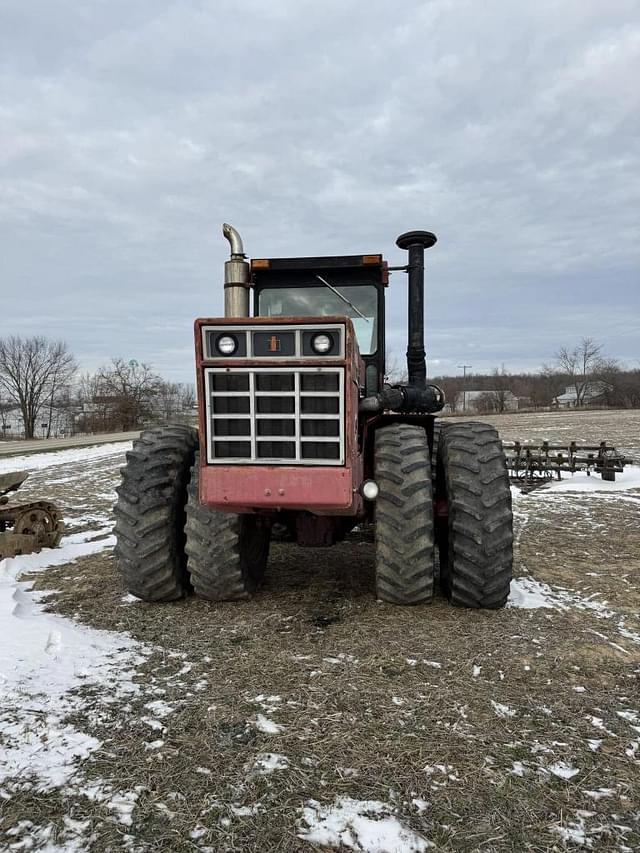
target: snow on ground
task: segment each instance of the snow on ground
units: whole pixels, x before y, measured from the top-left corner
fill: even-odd
[[[590,477],[583,471],[579,471],[574,474],[563,472],[561,481],[555,480],[551,481],[549,486],[544,487],[545,493],[574,492],[607,493],[626,491],[633,489],[640,489],[640,465],[627,465],[622,474],[618,473],[614,482],[605,481],[598,475],[592,473]]]
[[[79,448],[74,448],[46,453],[35,453],[22,456],[16,456],[0,458],[0,473],[19,471],[38,471],[78,462],[89,462],[114,456],[122,455],[125,451],[131,447],[131,442],[118,442]],[[70,482],[76,478],[71,474],[68,479],[58,480],[58,482]]]
[[[128,636],[84,627],[58,615],[46,613],[20,577],[25,574],[72,562],[79,557],[97,553],[114,545],[109,528],[64,536],[60,548],[0,561],[0,695],[3,703],[0,712],[0,736],[6,743],[0,765],[0,781],[10,789],[32,787],[41,791],[70,784],[80,762],[102,745],[95,738],[62,721],[71,713],[85,708],[87,699],[78,693],[79,688],[97,688],[100,694],[93,717],[100,719],[100,706],[131,695],[140,690],[133,680],[137,664],[143,663],[146,649]]]
[[[302,811],[302,816],[298,826],[298,837],[312,843],[337,848],[347,848],[368,853],[422,853],[435,845],[403,825],[392,813],[393,809],[390,805],[374,800],[361,801],[346,797],[336,799],[332,805],[323,805],[314,800],[307,801]]]

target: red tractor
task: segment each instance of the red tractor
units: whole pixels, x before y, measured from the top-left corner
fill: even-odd
[[[146,429],[128,454],[115,507],[118,563],[129,591],[148,602],[174,600],[192,591],[213,601],[250,598],[264,577],[272,530],[284,531],[301,546],[327,546],[339,541],[357,525],[375,521],[375,566],[377,597],[401,605],[424,603],[433,598],[437,547],[440,585],[453,604],[497,609],[507,601],[512,571],[512,517],[510,487],[503,449],[496,430],[485,423],[434,420],[445,403],[441,389],[427,382],[424,343],[424,251],[437,241],[432,232],[414,231],[400,235],[396,245],[408,251],[408,265],[391,268],[408,272],[408,382],[385,385],[385,297],[390,268],[379,254],[345,256],[246,260],[239,233],[226,224],[222,229],[231,246],[231,258],[225,265],[225,317],[195,320],[195,340],[200,430],[182,425]],[[253,317],[248,308],[253,293]]]

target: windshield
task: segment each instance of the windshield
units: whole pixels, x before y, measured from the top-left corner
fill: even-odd
[[[265,288],[259,291],[259,316],[268,317],[309,316],[319,317],[336,315],[348,317],[352,320],[361,354],[369,355],[375,352],[377,347],[377,310],[378,300],[376,287],[364,285],[342,285],[331,277],[326,279],[331,287],[319,281],[318,286]]]

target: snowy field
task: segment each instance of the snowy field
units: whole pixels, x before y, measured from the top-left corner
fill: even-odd
[[[510,605],[499,613],[456,611],[440,597],[430,606],[400,610],[374,601],[372,546],[355,540],[330,551],[273,546],[266,585],[253,602],[217,605],[193,598],[170,605],[145,605],[125,593],[114,566],[111,508],[126,443],[0,460],[0,471],[27,469],[32,474],[17,498],[53,498],[63,509],[67,531],[60,548],[0,562],[0,850],[312,851],[328,847],[366,851],[484,850],[639,850],[640,834],[640,467],[632,466],[613,484],[579,474],[524,496],[514,489],[517,547]],[[639,457],[640,415],[606,413],[609,419],[548,416],[548,437],[542,420],[521,422],[519,438],[554,438],[553,429],[587,441],[606,437]],[[502,422],[504,438],[513,438],[514,417]]]

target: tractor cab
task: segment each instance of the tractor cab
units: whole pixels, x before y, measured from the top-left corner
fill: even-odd
[[[360,354],[365,366],[362,382],[365,393],[374,394],[382,389],[385,366],[385,289],[388,284],[388,267],[381,254],[330,257],[257,259],[251,261],[251,279],[254,293],[253,316],[268,318],[345,316],[351,320]]]

